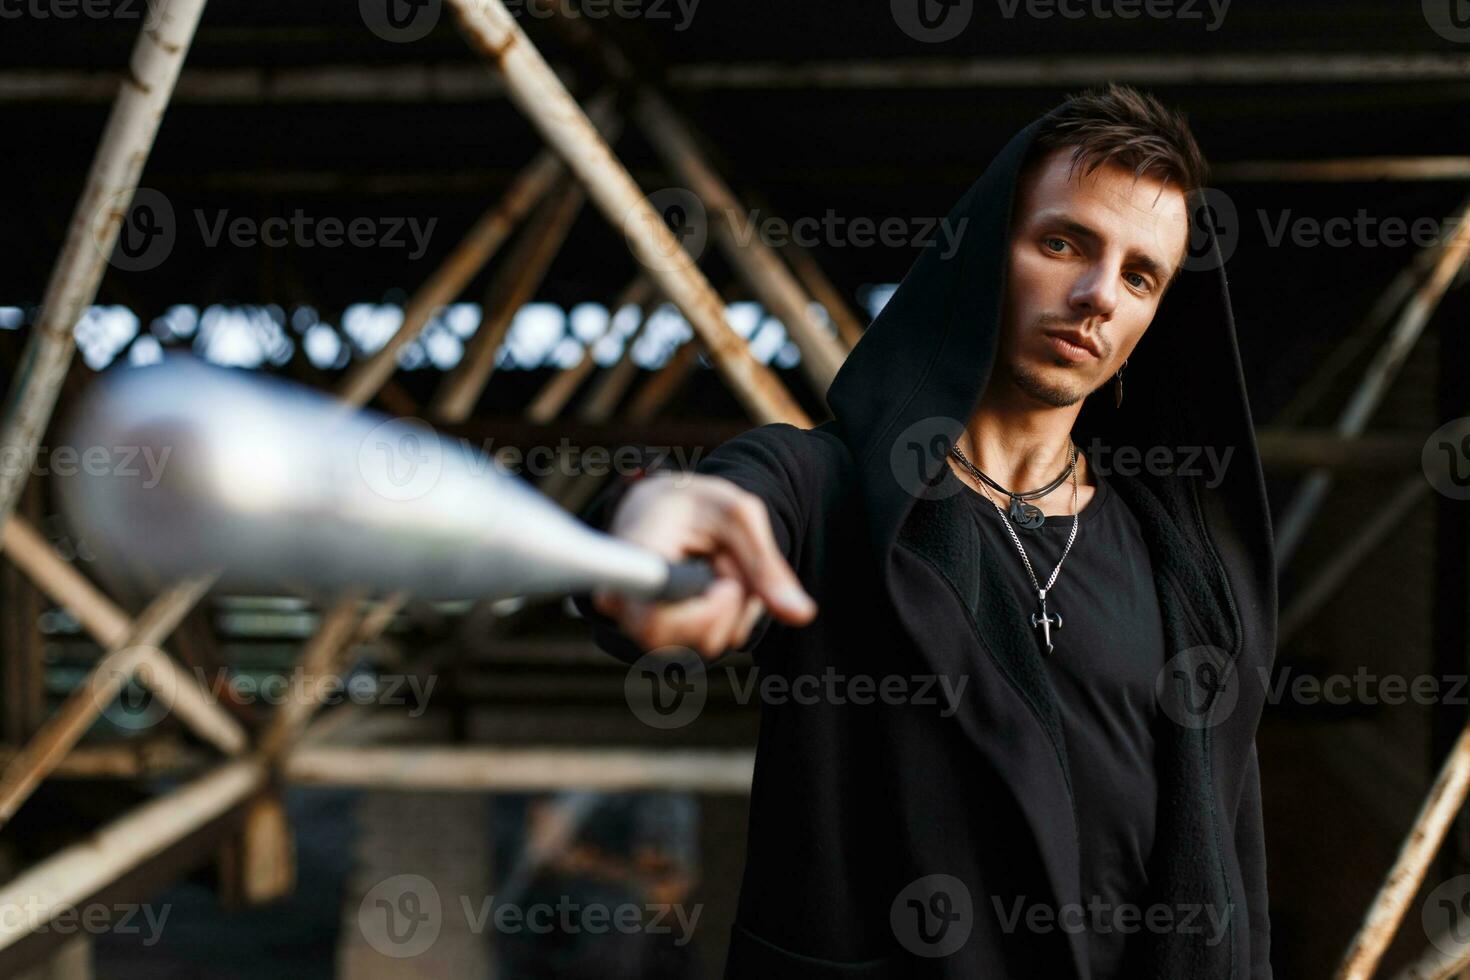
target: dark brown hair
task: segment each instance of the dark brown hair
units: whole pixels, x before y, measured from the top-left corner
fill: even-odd
[[[1100,89],[1090,89],[1070,96],[1047,118],[1034,141],[1035,157],[1050,150],[1072,146],[1071,173],[1089,174],[1104,164],[1118,165],[1132,171],[1135,177],[1147,175],[1189,193],[1206,185],[1208,166],[1183,114],[1167,108],[1154,97],[1126,85],[1110,84]]]

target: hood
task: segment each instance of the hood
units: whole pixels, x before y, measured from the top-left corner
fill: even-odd
[[[826,394],[838,432],[857,462],[875,555],[885,565],[903,523],[921,492],[899,471],[919,460],[922,484],[931,485],[948,472],[944,457],[972,414],[991,375],[999,336],[1009,228],[1017,180],[1045,114],[1016,134],[951,209],[946,220],[960,232],[960,245],[947,254],[936,246],[925,249],[844,363]],[[1226,541],[1224,565],[1253,594],[1237,597],[1274,617],[1275,573],[1268,506],[1239,356],[1225,272],[1210,222],[1191,220],[1190,260],[1165,296],[1147,332],[1128,360],[1124,404],[1115,408],[1110,385],[1086,401],[1072,435],[1086,453],[1099,444],[1111,453],[1098,468],[1106,474],[1125,472],[1123,446],[1145,455],[1162,446],[1172,464],[1164,474],[1137,463],[1131,467],[1142,484],[1154,484],[1159,497],[1186,501],[1217,545]],[[1192,217],[1205,205],[1203,193],[1189,203]],[[926,451],[910,452],[920,442]]]
[[[1108,386],[1082,406],[1072,438],[1136,514],[1153,558],[1169,656],[1182,655],[1162,677],[1177,701],[1204,693],[1206,726],[1160,722],[1160,814],[1150,868],[1152,898],[1183,907],[1247,910],[1232,834],[1275,647],[1276,583],[1269,514],[1220,251],[1204,214],[1205,194],[1191,200],[1191,255],[1127,363],[1125,400],[1116,408]],[[1004,590],[975,558],[974,525],[951,493],[960,486],[945,457],[975,408],[991,375],[999,335],[1010,219],[1016,182],[1044,115],[1014,136],[948,214],[949,226],[961,230],[960,245],[947,256],[931,247],[920,256],[850,355],[828,391],[834,429],[852,455],[879,577],[896,613],[916,640],[945,612],[938,578],[916,581],[911,552],[927,558],[974,615],[971,625],[1055,747],[1057,779],[1013,778],[1019,804],[1030,814],[1051,890],[1061,903],[1078,896],[1075,813],[1061,820],[1072,795],[1055,695],[1037,658],[1035,639],[990,596]],[[1238,977],[1267,947],[1251,948],[1250,929],[1232,928],[1232,941],[1212,946],[1176,930],[1148,936],[1129,975],[1143,977]],[[994,721],[966,702],[954,719],[982,756],[1004,771],[1008,749],[993,744]],[[919,641],[914,650],[938,674],[969,670],[964,649]],[[910,864],[922,873],[954,865],[953,850],[913,842]],[[1220,670],[1236,670],[1238,701],[1215,710]],[[1071,976],[1088,977],[1080,933],[1068,934]],[[924,519],[907,520],[922,500]]]

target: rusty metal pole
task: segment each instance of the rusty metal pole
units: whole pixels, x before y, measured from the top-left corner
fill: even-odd
[[[612,151],[500,0],[448,0],[473,46],[486,54],[505,76],[509,96],[550,144],[557,149],[608,219],[623,230],[635,257],[648,269],[662,291],[679,307],[709,349],[714,362],[747,410],[760,423],[782,421],[809,428],[812,422],[770,369],[754,359],[745,343],[727,323],[719,297]]]
[[[64,246],[45,292],[39,314],[19,366],[0,439],[0,458],[14,462],[0,473],[0,523],[10,517],[51,416],[75,348],[74,330],[76,323],[95,295],[131,204],[206,0],[171,0],[166,4],[156,4],[134,47],[129,74],[124,77],[85,186],[70,223]]]

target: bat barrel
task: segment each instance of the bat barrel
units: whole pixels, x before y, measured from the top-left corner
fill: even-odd
[[[96,472],[85,467],[62,484],[62,505],[73,526],[112,574],[146,573],[169,578],[222,567],[222,584],[233,588],[331,590],[354,585],[438,598],[548,595],[600,587],[640,597],[668,597],[697,583],[699,572],[673,572],[663,557],[592,530],[468,444],[443,437],[421,422],[350,410],[322,394],[280,381],[174,356],[161,365],[115,370],[92,386],[72,424],[69,442],[81,452],[101,446],[115,458],[148,458],[158,465]]]

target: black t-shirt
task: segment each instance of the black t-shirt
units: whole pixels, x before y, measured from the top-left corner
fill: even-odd
[[[1076,539],[1048,596],[1048,612],[1062,614],[1063,627],[1052,631],[1053,654],[1046,654],[1040,630],[1032,630],[1057,695],[1080,824],[1083,921],[1086,925],[1094,980],[1119,978],[1127,942],[1145,922],[1146,869],[1154,837],[1157,796],[1153,726],[1156,717],[1154,683],[1164,663],[1164,634],[1149,556],[1135,516],[1102,476],[1094,474],[1095,494],[1082,510]],[[997,510],[983,495],[965,485],[981,531],[1028,616],[1038,608],[1035,589]],[[1064,549],[1072,524],[1071,514],[1047,517],[1042,528],[1028,529],[1013,524],[1040,583],[1045,584]],[[1121,923],[1133,932],[1123,932],[1114,923],[1121,907],[1129,910]],[[1064,921],[1076,924],[1080,914],[1072,909]]]

